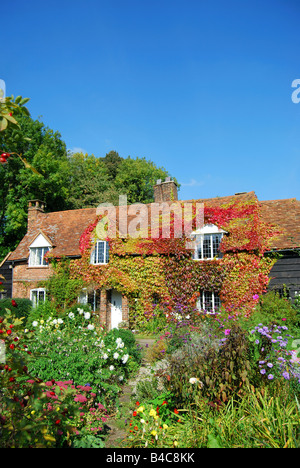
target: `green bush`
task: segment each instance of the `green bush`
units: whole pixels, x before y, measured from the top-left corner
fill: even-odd
[[[40,302],[37,307],[31,309],[31,310],[27,318],[26,325],[27,328],[32,328],[32,323],[35,321],[43,320],[45,321],[50,317],[56,314],[55,308],[52,302],[47,300],[44,302]]]
[[[113,328],[106,336],[104,342],[108,343],[110,339],[116,340],[117,338],[121,338],[128,352],[133,359],[138,363],[140,363],[142,359],[142,354],[135,337],[131,330],[119,328],[121,329],[119,329]]]
[[[32,302],[28,299],[21,298],[17,298],[13,299],[6,298],[0,300],[0,316],[5,316],[6,314],[6,309],[10,310],[13,314],[15,317],[20,318],[25,317],[25,319],[28,317],[31,311],[32,307]]]
[[[249,319],[241,321],[242,326],[246,329],[251,329],[259,323],[261,323],[266,326],[274,324],[278,325],[282,324],[282,319],[286,319],[286,322],[290,330],[293,331],[298,327],[298,316],[297,311],[288,298],[282,297],[275,291],[270,291],[263,295],[262,295],[254,311],[249,318]]]

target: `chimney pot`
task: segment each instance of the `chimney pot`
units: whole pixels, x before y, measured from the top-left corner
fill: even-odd
[[[173,201],[178,201],[177,184],[170,178],[172,177],[166,177],[165,181],[163,182],[159,179],[154,187],[154,201],[155,203],[159,203]]]

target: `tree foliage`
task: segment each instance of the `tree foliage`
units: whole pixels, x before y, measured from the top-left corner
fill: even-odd
[[[47,212],[95,207],[104,202],[119,204],[119,195],[127,195],[128,203],[140,202],[145,203],[153,201],[153,186],[158,178],[164,178],[170,174],[163,168],[158,168],[154,163],[143,158],[123,158],[115,151],[111,151],[103,157],[79,153],[69,153],[60,133],[49,128],[41,121],[32,119],[25,105],[29,99],[20,96],[0,100],[0,153],[5,155],[0,161],[0,260],[10,251],[14,250],[25,234],[27,227],[28,200],[38,199],[45,201]]]

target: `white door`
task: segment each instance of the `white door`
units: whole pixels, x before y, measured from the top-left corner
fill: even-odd
[[[122,294],[115,290],[112,290],[111,295],[111,328],[118,328],[119,323],[122,322]]]

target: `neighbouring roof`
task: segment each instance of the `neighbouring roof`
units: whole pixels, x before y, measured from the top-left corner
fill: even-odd
[[[83,233],[88,226],[95,222],[96,218],[96,208],[81,209],[48,213],[44,213],[39,216],[34,229],[30,232],[26,234],[16,249],[10,256],[9,260],[13,261],[27,259],[29,255],[29,247],[39,233],[45,234],[53,246],[53,252],[56,257],[69,256],[80,256],[79,244],[80,238]],[[299,223],[300,219],[300,202],[295,199],[263,201],[259,203],[254,191],[224,197],[220,197],[192,200],[187,200],[184,202],[196,202],[203,203],[208,206],[218,206],[225,205],[234,201],[250,201],[258,202],[261,208],[262,218],[264,221],[280,227],[284,229],[284,233],[278,238],[272,242],[271,249],[287,249],[299,247],[300,243]],[[132,216],[128,216],[128,224]],[[151,205],[150,203],[147,208],[150,209]]]
[[[29,247],[39,233],[45,234],[53,246],[56,256],[80,256],[79,245],[80,237],[86,228],[96,220],[96,208],[83,209],[46,213],[40,215],[37,222],[34,230],[26,234],[16,249],[11,255],[10,260],[14,261],[28,258],[29,254]]]
[[[291,198],[289,199],[262,201],[258,202],[261,208],[261,214],[264,221],[280,228],[284,231],[282,234],[271,241],[271,248],[275,250],[295,249],[300,247],[300,201],[295,198]]]

